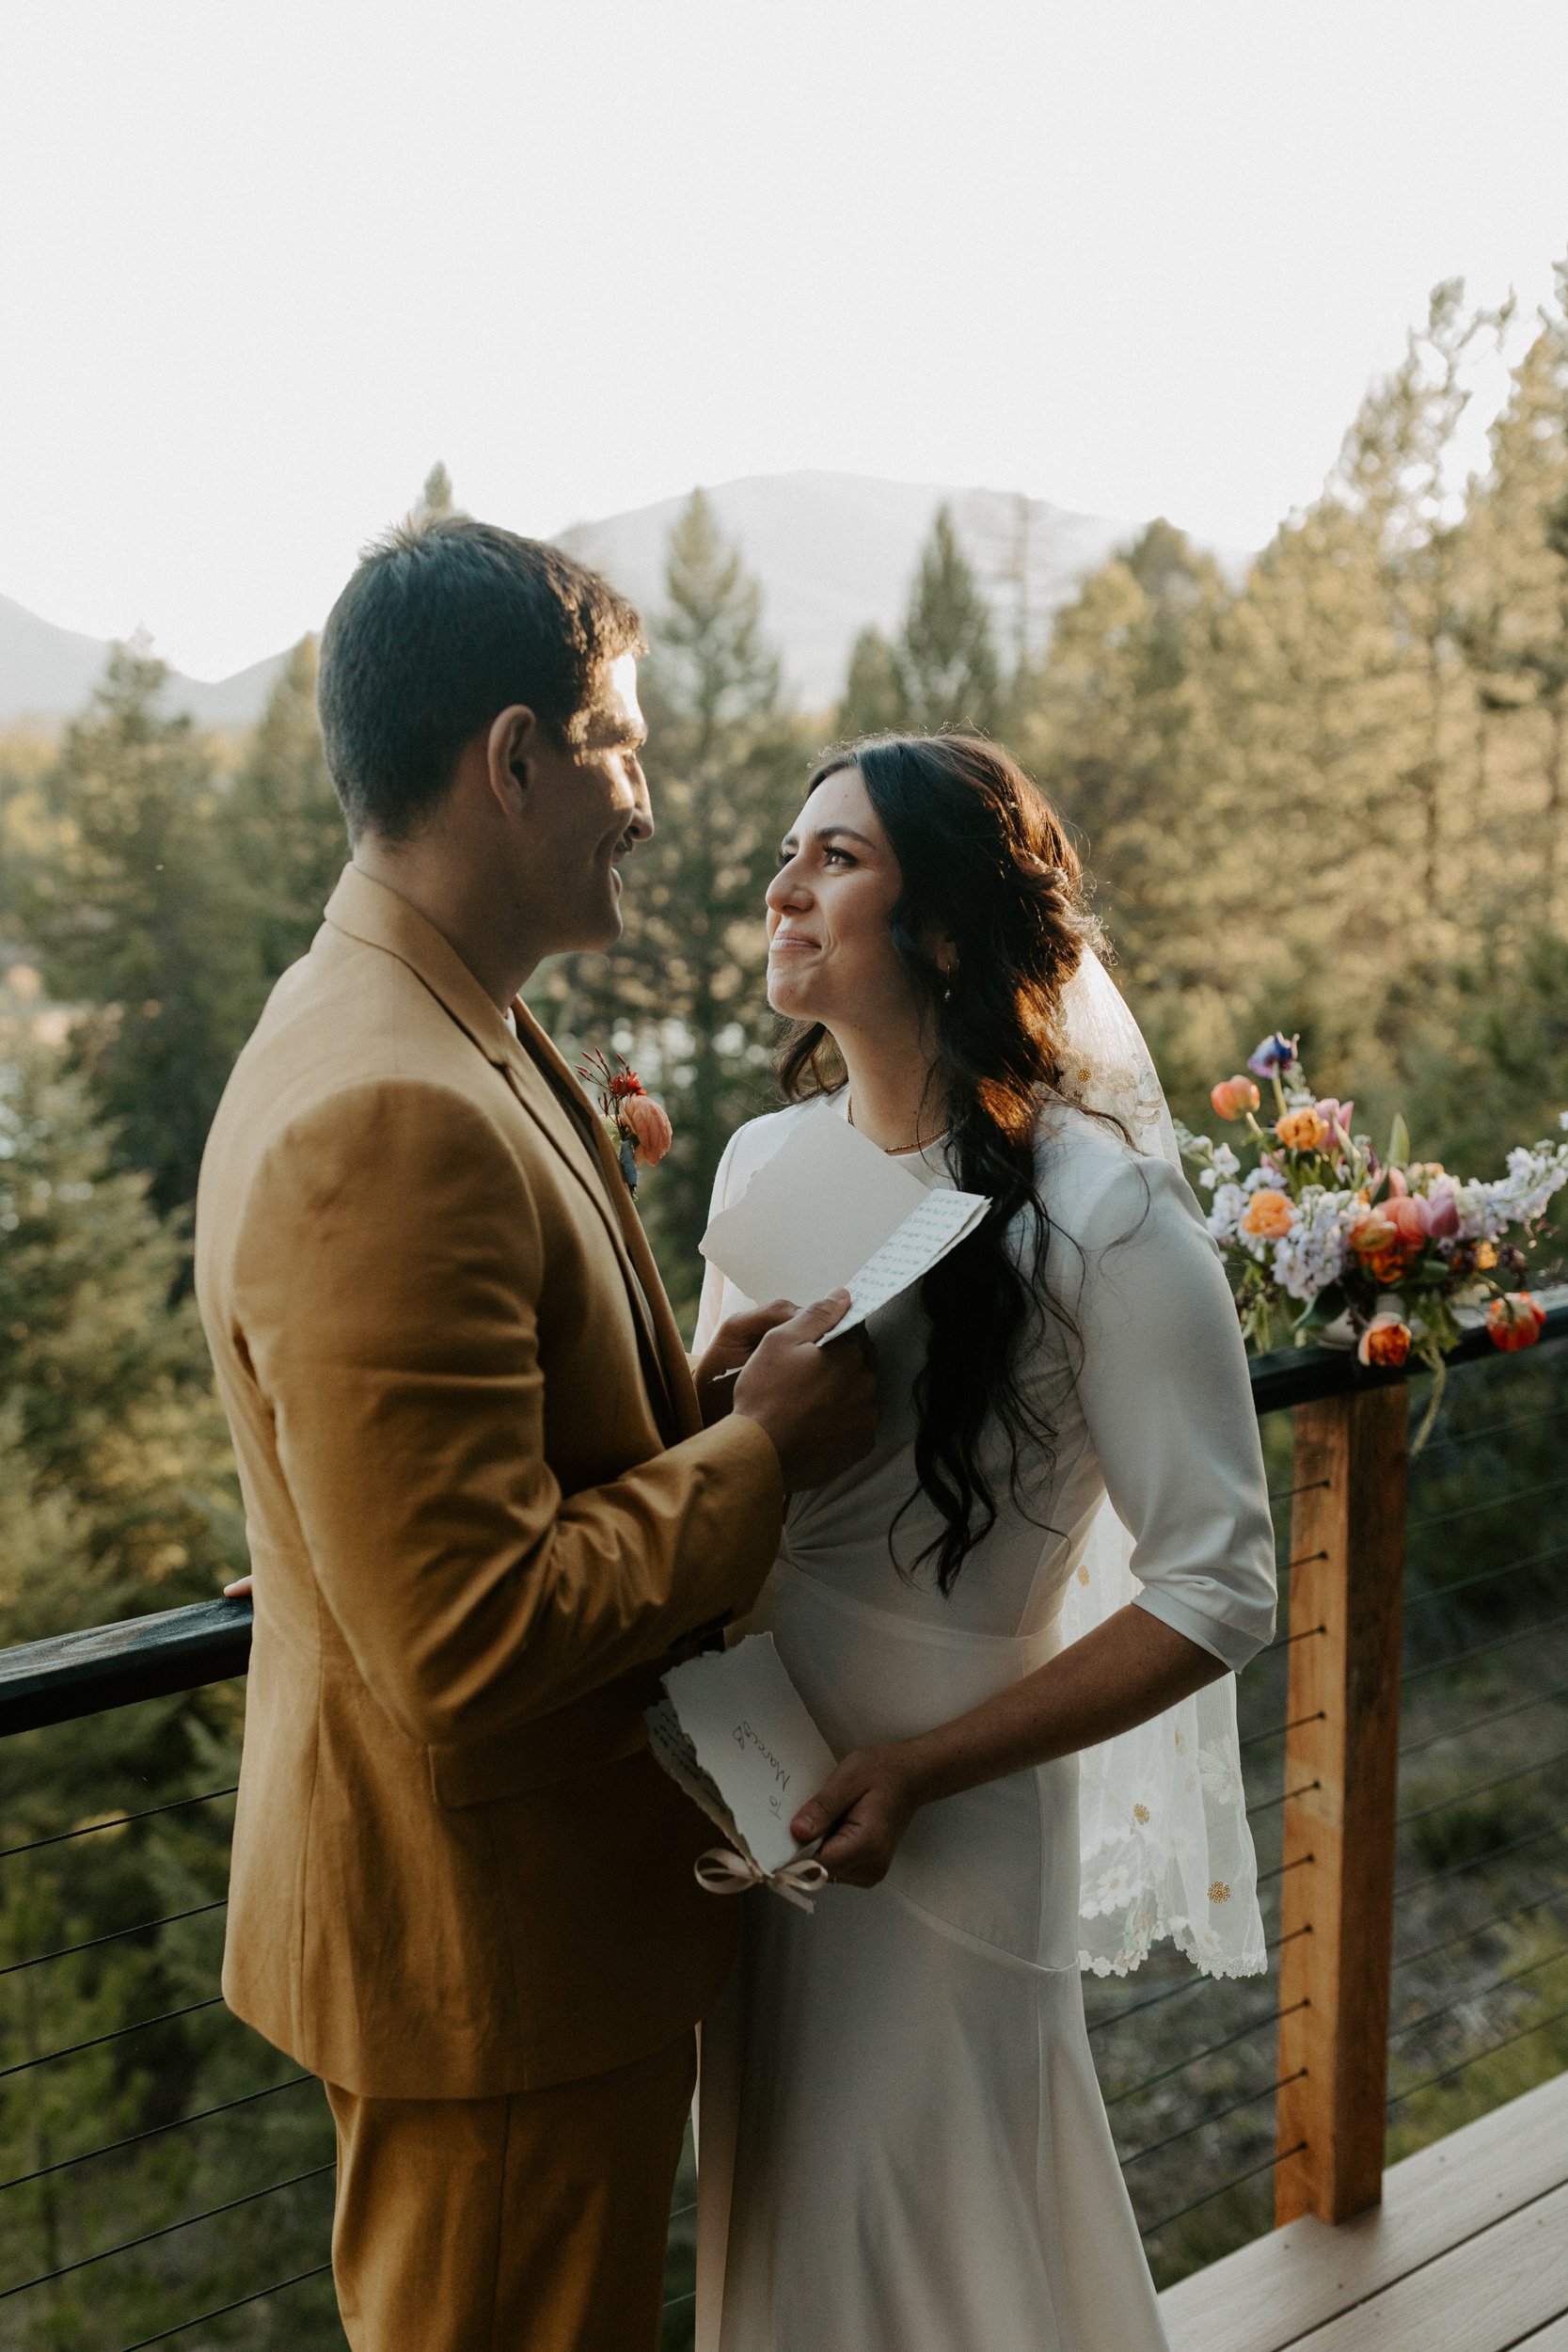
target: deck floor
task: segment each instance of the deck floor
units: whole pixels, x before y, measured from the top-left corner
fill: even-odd
[[[1567,2074],[1504,2106],[1388,2170],[1382,2207],[1336,2228],[1306,2217],[1247,2246],[1166,2291],[1160,2300],[1173,2352],[1568,2352],[1568,2077]]]

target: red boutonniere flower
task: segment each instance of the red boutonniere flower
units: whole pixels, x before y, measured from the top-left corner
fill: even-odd
[[[638,1075],[618,1053],[611,1061],[602,1051],[590,1054],[577,1071],[580,1080],[595,1098],[629,1190],[636,1192],[638,1166],[656,1166],[672,1148],[673,1128],[666,1111],[647,1094]]]

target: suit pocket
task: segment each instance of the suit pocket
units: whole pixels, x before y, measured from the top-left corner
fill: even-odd
[[[642,1709],[648,1694],[639,1683],[622,1681],[591,1693],[571,1706],[491,1739],[461,1747],[433,1747],[427,1750],[431,1790],[437,1804],[451,1810],[523,1796],[631,1756],[648,1744]]]

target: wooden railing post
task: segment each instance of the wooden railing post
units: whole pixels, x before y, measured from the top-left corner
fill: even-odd
[[[1289,1701],[1283,1831],[1277,2117],[1276,2225],[1308,2212],[1334,2223],[1381,2201],[1392,1920],[1409,1391],[1402,1380],[1297,1406],[1291,1543]]]

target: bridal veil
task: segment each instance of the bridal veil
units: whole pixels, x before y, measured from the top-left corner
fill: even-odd
[[[1235,1675],[1227,1672],[1195,1694],[1133,1729],[1080,1754],[1080,1965],[1097,1975],[1124,1974],[1141,1964],[1155,1941],[1168,1938],[1203,1972],[1217,1976],[1258,1975],[1266,1965],[1255,1853],[1246,1814],[1239,1751]],[[1065,1051],[1060,1090],[1084,1109],[1113,1113],[1138,1152],[1181,1166],[1175,1132],[1156,1070],[1136,1021],[1098,957],[1087,947],[1063,999]],[[1062,1606],[1064,1639],[1076,1640],[1136,1597],[1140,1589],[1131,1565],[1134,1542],[1106,1497],[1093,1524],[1086,1550]]]

